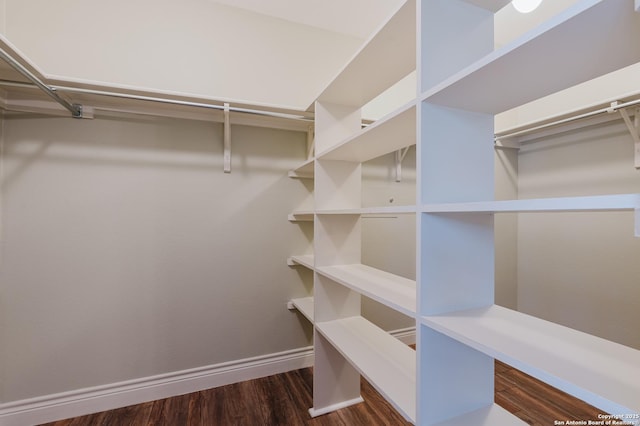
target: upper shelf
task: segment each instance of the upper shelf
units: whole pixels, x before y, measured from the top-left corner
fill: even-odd
[[[422,99],[428,102],[450,107],[492,114],[496,114],[635,63],[640,62],[640,50],[626,41],[640,39],[640,13],[634,12],[634,0],[582,0],[506,46],[495,51],[441,83],[429,89],[422,95]]]
[[[428,204],[423,206],[422,211],[426,213],[455,213],[478,212],[496,213],[501,212],[541,212],[562,211],[567,212],[574,211],[604,211],[640,209],[640,194],[619,194],[594,196],[529,199],[498,201]]]
[[[349,265],[342,265],[317,267],[315,271],[359,293],[379,302],[408,316],[414,316],[416,311],[416,281],[412,280],[361,264],[353,264]]]
[[[319,101],[344,105],[363,106],[378,95],[415,70],[416,64],[415,58],[416,46],[416,29],[415,0],[405,0],[398,10],[366,43],[362,48],[323,91],[318,98]]]
[[[355,135],[323,152],[317,154],[318,160],[336,160],[358,162],[364,162],[415,144],[416,138],[416,111],[415,100],[386,116],[363,129]]]
[[[288,175],[290,178],[309,179],[313,179],[314,175],[314,158],[306,161],[295,169],[289,171]]]
[[[640,367],[640,351],[556,324],[495,305],[491,307],[453,313],[448,315],[423,317],[422,324],[519,369],[543,381],[591,404],[609,413],[640,413]]]

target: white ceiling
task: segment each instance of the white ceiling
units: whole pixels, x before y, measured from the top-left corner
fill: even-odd
[[[239,8],[257,13],[323,29],[364,39],[368,38],[390,15],[399,5],[403,0],[209,0],[216,3]]]

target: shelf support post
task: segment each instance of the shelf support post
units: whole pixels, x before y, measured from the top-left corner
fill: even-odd
[[[223,153],[224,169],[224,173],[231,173],[231,134],[230,123],[230,108],[229,103],[224,103],[224,149]]]
[[[626,109],[622,108],[619,111],[633,139],[634,143],[634,164],[636,169],[640,169],[640,108],[636,108],[633,123]]]

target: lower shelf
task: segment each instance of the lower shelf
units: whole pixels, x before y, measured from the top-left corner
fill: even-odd
[[[447,315],[422,317],[422,324],[488,355],[513,366],[608,413],[640,413],[640,362],[640,351],[550,322],[495,305],[485,308],[451,313]]]
[[[288,263],[289,265],[293,265],[297,264],[308,268],[312,270],[314,269],[314,256],[312,255],[295,255],[290,257]]]
[[[314,301],[313,297],[307,297],[303,298],[292,299],[289,303],[289,309],[297,309],[301,313],[312,323],[314,322]]]
[[[471,425],[476,426],[515,426],[526,425],[526,423],[502,408],[495,404],[491,405],[491,406],[474,411],[444,422],[438,423],[434,426],[467,426]]]
[[[416,356],[415,351],[362,317],[351,317],[338,320],[316,323],[316,329],[325,338],[379,391],[407,420],[415,423],[416,415]]]

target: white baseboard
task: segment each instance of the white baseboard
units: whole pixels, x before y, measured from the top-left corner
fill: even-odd
[[[229,362],[187,370],[117,383],[0,404],[0,426],[21,426],[41,424],[146,402],[185,394],[308,367],[313,366],[313,347],[307,347],[274,354]],[[390,332],[398,339],[408,344],[415,343],[415,327]]]
[[[194,392],[308,367],[313,365],[313,347],[308,347],[270,355],[240,360],[118,383],[12,402],[0,405],[0,426],[22,426],[39,424],[103,411]]]

